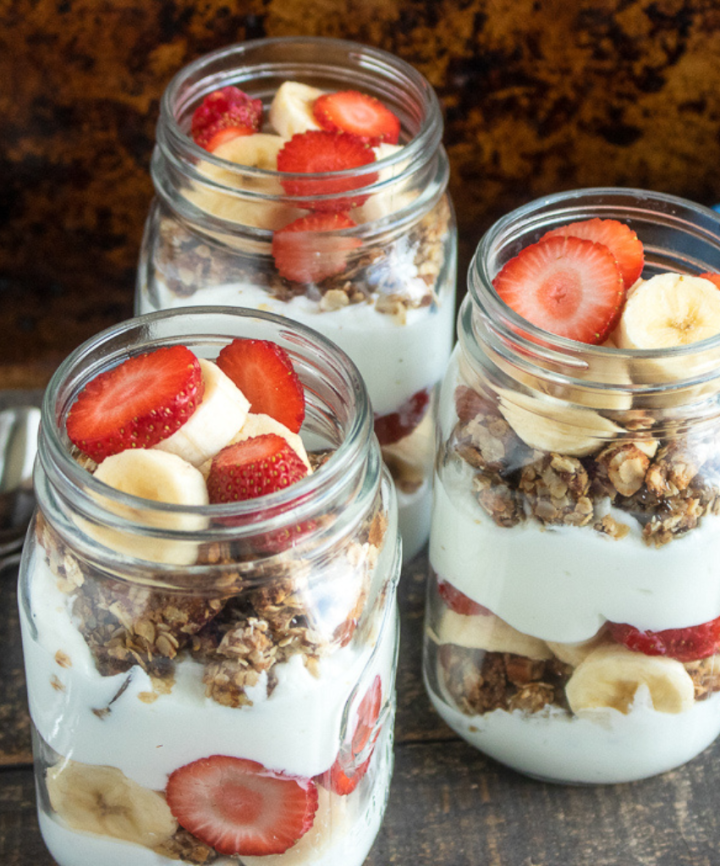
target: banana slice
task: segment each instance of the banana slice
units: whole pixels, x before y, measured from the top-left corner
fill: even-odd
[[[448,609],[442,615],[436,632],[429,631],[429,635],[437,644],[452,644],[470,649],[479,649],[491,652],[510,653],[534,659],[550,659],[552,654],[544,641],[518,631],[494,614],[464,615]]]
[[[281,137],[288,139],[296,134],[311,130],[322,129],[313,116],[313,104],[325,92],[315,87],[292,81],[286,81],[278,89],[272,101],[269,111],[269,118],[271,126]]]
[[[162,794],[142,787],[114,767],[89,765],[66,759],[47,770],[46,778],[47,789],[52,808],[73,829],[110,837],[150,847],[157,846],[171,837],[176,831],[178,826]]]
[[[551,402],[522,394],[500,391],[499,411],[518,436],[531,448],[576,457],[586,456],[598,450],[618,435],[624,433],[622,428],[593,410],[573,407],[557,407]]]
[[[419,190],[398,189],[398,184],[390,184],[388,188],[372,195],[360,206],[353,210],[353,219],[359,223],[369,222],[383,218],[400,210],[408,205],[417,198]],[[378,173],[378,181],[389,181],[398,176],[404,171],[407,165],[407,161],[402,161],[382,170]],[[377,161],[386,158],[402,150],[402,146],[383,142],[373,148]]]
[[[94,474],[95,478],[120,491],[148,500],[183,506],[200,506],[208,504],[208,495],[205,480],[199,470],[175,454],[153,449],[125,450],[107,458],[99,465]],[[172,541],[124,532],[83,520],[80,525],[88,534],[107,547],[126,554],[153,562],[173,564],[192,564],[196,559],[197,545],[189,541]],[[126,506],[107,500],[103,504],[117,514],[141,525],[188,532],[202,531],[208,523],[205,517],[175,512],[160,512]]]
[[[573,643],[564,643],[551,641],[547,641],[547,645],[551,651],[561,662],[576,667],[582,663],[592,651],[605,644],[609,639],[603,630],[593,637],[585,641]]]
[[[196,467],[200,467],[231,442],[246,421],[250,405],[247,399],[227,375],[212,361],[199,359],[205,388],[202,401],[188,421],[169,437],[157,444],[154,449],[174,454]]]
[[[707,339],[720,333],[720,293],[715,285],[703,278],[666,272],[634,286],[626,302],[615,337],[620,349],[663,349],[681,346]]]
[[[581,710],[606,707],[615,709],[626,715],[630,711],[639,688],[646,687],[655,711],[671,714],[678,714],[691,709],[694,699],[694,688],[692,679],[681,662],[664,656],[647,656],[618,645],[599,647],[591,651],[577,667],[566,686],[566,695],[571,709],[575,714]]]
[[[395,443],[381,447],[382,456],[399,488],[406,492],[411,492],[419,487],[431,473],[435,452],[434,413],[428,411],[418,426],[407,436]]]

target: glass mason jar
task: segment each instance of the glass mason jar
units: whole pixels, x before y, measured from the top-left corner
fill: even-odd
[[[272,315],[232,309],[200,308],[143,316],[106,331],[81,346],[58,369],[45,394],[35,480],[38,507],[20,567],[20,608],[30,711],[33,724],[40,825],[45,842],[59,866],[239,862],[183,827],[188,817],[165,796],[170,777],[203,779],[218,809],[226,803],[231,846],[239,822],[253,842],[278,832],[302,790],[304,833],[274,854],[241,856],[243,864],[362,864],[381,824],[391,773],[397,631],[395,592],[400,566],[395,495],[372,433],[371,407],[357,370],[337,347],[304,327]],[[301,433],[316,471],[287,488],[250,501],[186,508],[125,495],[97,480],[72,454],[65,428],[66,414],[80,391],[96,374],[148,349],[180,343],[210,360],[234,336],[274,340],[288,351],[306,392],[306,419]],[[234,789],[233,774],[238,767],[277,786],[276,814],[250,792]]]
[[[338,344],[356,363],[369,391],[384,458],[396,483],[405,560],[414,555],[426,542],[429,530],[431,464],[434,451],[434,395],[453,347],[457,231],[447,188],[449,168],[441,142],[443,128],[439,103],[429,83],[409,65],[388,53],[350,42],[322,38],[294,37],[250,41],[208,54],[178,72],[163,96],[151,169],[156,193],[147,221],[137,280],[136,312],[142,313],[186,305],[234,305],[275,312],[307,324]],[[310,123],[307,105],[288,96],[277,108],[272,99],[288,80],[323,91],[358,90],[382,100],[401,120],[400,147],[383,143],[374,149],[378,160],[361,168],[320,174],[293,174],[276,171],[277,151],[291,133]],[[228,144],[211,153],[194,143],[189,134],[192,114],[206,95],[231,84],[264,103],[262,136],[251,136]],[[351,221],[348,228],[279,233],[282,228],[315,212],[326,214],[339,212]],[[348,199],[348,188],[363,189]]]
[[[429,695],[442,717],[462,737],[496,759],[524,773],[547,780],[575,783],[614,783],[652,776],[682,764],[709,746],[720,728],[720,336],[666,350],[621,350],[610,345],[589,345],[549,334],[525,321],[499,299],[492,281],[504,264],[550,229],[595,217],[625,221],[645,245],[644,279],[666,272],[695,275],[716,270],[720,261],[720,219],[712,211],[675,197],[637,190],[589,189],[562,193],[530,203],[498,221],[481,239],[469,272],[469,291],[458,316],[459,339],[442,386],[439,411],[441,429],[432,517],[424,670]]]

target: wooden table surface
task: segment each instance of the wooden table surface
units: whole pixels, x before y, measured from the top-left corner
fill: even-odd
[[[422,553],[404,569],[400,587],[401,635],[394,777],[385,822],[365,866],[625,866],[717,866],[720,861],[720,744],[714,745],[687,766],[651,780],[619,786],[557,786],[529,780],[487,758],[460,740],[437,716],[424,693],[420,669],[426,554]],[[29,727],[16,600],[16,567],[0,571],[0,603],[7,619],[0,633],[0,862],[4,866],[51,866],[54,862],[44,848],[37,825]]]

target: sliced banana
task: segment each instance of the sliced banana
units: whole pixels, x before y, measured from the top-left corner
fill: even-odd
[[[200,471],[177,455],[153,449],[132,449],[107,457],[97,468],[93,477],[118,490],[147,500],[183,506],[200,506],[209,504],[205,480]],[[83,520],[81,524],[83,529],[96,540],[111,549],[152,562],[172,564],[192,564],[196,559],[197,545],[189,541],[175,541],[122,531]],[[111,511],[143,527],[148,526],[172,531],[197,532],[205,528],[207,521],[205,517],[180,512],[158,511],[121,505],[107,498],[102,504]]]
[[[402,174],[408,164],[406,160],[395,163],[391,166],[380,170],[378,174],[378,181],[388,182],[388,187],[382,191],[371,194],[362,205],[354,209],[352,213],[353,219],[359,223],[369,222],[381,219],[398,211],[407,206],[415,200],[419,194],[419,190],[408,190],[397,184],[389,183],[392,179]],[[373,148],[377,161],[391,156],[404,148],[400,145],[395,145],[384,142]]]
[[[110,837],[149,847],[154,847],[169,839],[176,831],[178,826],[162,794],[142,787],[114,767],[89,765],[66,759],[47,770],[46,778],[47,788],[52,809],[73,829]]]
[[[206,359],[199,359],[204,385],[203,399],[191,417],[174,434],[155,445],[154,449],[174,454],[198,468],[230,443],[246,421],[250,406],[249,402],[228,376],[213,362]]]
[[[618,435],[624,433],[622,428],[593,410],[574,407],[560,407],[549,401],[517,393],[500,391],[499,411],[521,440],[532,448],[575,457],[587,456],[598,450]]]
[[[286,81],[277,89],[269,110],[269,118],[271,126],[281,137],[288,139],[296,134],[311,130],[322,129],[314,118],[313,109],[314,102],[325,92],[317,88],[294,81]]]
[[[593,637],[585,641],[573,643],[567,643],[547,641],[547,645],[553,654],[563,663],[576,667],[582,663],[592,651],[608,642],[609,639],[603,630]]]
[[[673,273],[667,273],[655,276],[634,286],[627,300],[614,337],[620,349],[664,349],[681,346],[707,339],[720,333],[720,292],[714,284],[703,278]]]
[[[599,647],[591,651],[575,670],[566,687],[566,694],[571,710],[575,713],[585,709],[612,708],[624,714],[629,713],[639,689],[646,688],[655,711],[671,714],[678,714],[691,709],[694,699],[694,688],[692,679],[681,662],[664,656],[648,656],[617,645]]]
[[[451,610],[445,610],[441,617],[436,631],[429,631],[429,635],[437,644],[452,644],[470,649],[479,649],[491,652],[510,653],[534,659],[549,659],[553,655],[544,641],[518,631],[498,617],[492,614],[464,615]]]

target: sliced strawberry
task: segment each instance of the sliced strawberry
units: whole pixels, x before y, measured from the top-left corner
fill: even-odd
[[[641,275],[644,264],[644,251],[642,243],[632,229],[624,223],[611,219],[594,218],[589,220],[581,221],[554,229],[544,235],[541,240],[551,237],[575,237],[595,242],[606,246],[615,258],[623,278],[625,289],[630,288]]]
[[[107,457],[130,448],[149,448],[168,437],[188,420],[202,400],[204,387],[200,365],[195,355],[186,347],[178,345],[159,349],[132,357],[115,367],[97,376],[84,388],[71,408],[67,418],[67,433],[72,443],[98,463]]]
[[[317,787],[312,780],[287,776],[267,769],[257,762],[223,755],[213,755],[180,767],[169,776],[166,792],[168,806],[180,825],[219,853],[229,855],[261,856],[282,853],[292,846],[312,827],[318,803]]]
[[[283,437],[275,434],[264,434],[226,446],[213,458],[207,482],[210,503],[221,503],[254,499],[288,487],[307,475],[307,468],[302,460]]]
[[[256,131],[249,126],[234,126],[218,130],[212,135],[205,146],[208,151],[213,152],[222,145],[238,137],[252,135]]]
[[[642,631],[628,624],[609,623],[610,632],[617,641],[632,650],[651,656],[668,656],[682,662],[687,662],[708,657],[717,653],[720,648],[720,616],[718,618],[696,626],[658,631]]]
[[[414,394],[402,405],[398,411],[382,416],[375,416],[374,423],[375,432],[381,445],[389,445],[397,442],[411,433],[421,422],[429,406],[430,400],[430,392],[425,389]]]
[[[438,594],[447,606],[456,613],[467,616],[478,615],[489,615],[492,613],[487,608],[475,602],[451,584],[438,578],[437,584],[438,590]]]
[[[371,146],[375,146],[383,142],[394,144],[398,143],[400,131],[400,122],[397,116],[380,101],[373,97],[353,90],[323,94],[314,102],[313,113],[316,121],[323,129],[333,132],[345,132],[355,135]]]
[[[221,350],[216,363],[243,393],[250,403],[253,414],[266,414],[283,424],[295,434],[299,431],[305,417],[305,401],[303,388],[288,354],[282,347],[271,341],[250,339],[235,339]]]
[[[584,239],[555,236],[527,247],[507,263],[496,277],[493,284],[499,296],[517,313],[533,324],[550,333],[586,343],[597,344],[603,342],[611,329],[624,300],[625,290],[622,276],[613,256],[605,246]]]
[[[342,796],[352,793],[367,771],[379,732],[377,725],[382,705],[382,684],[380,676],[377,675],[358,706],[357,723],[352,737],[349,758],[343,758],[341,752],[330,769],[319,778],[319,782],[325,787]],[[362,763],[357,764],[358,759],[362,759]]]
[[[278,272],[286,279],[301,283],[318,283],[345,270],[349,253],[361,245],[360,239],[351,237],[328,234],[337,230],[352,228],[357,225],[349,217],[340,213],[315,213],[298,219],[273,234],[272,251]]]
[[[716,287],[720,288],[720,274],[716,273],[704,273],[699,275],[700,277],[708,280],[712,282]]]
[[[293,136],[278,153],[277,166],[279,171],[288,173],[305,174],[340,172],[362,167],[375,161],[374,151],[356,137],[345,133],[336,133],[323,130],[310,130]],[[307,179],[292,179],[281,180],[282,185],[288,195],[304,197],[324,196],[353,191],[375,182],[377,174],[371,173],[340,178]],[[319,211],[345,211],[362,204],[368,196],[357,193],[350,197],[308,202],[304,206]]]
[[[191,136],[197,144],[207,148],[208,144],[217,133],[228,128],[246,127],[256,132],[261,126],[263,108],[261,99],[253,99],[235,86],[226,86],[207,95],[195,110],[191,122]]]

